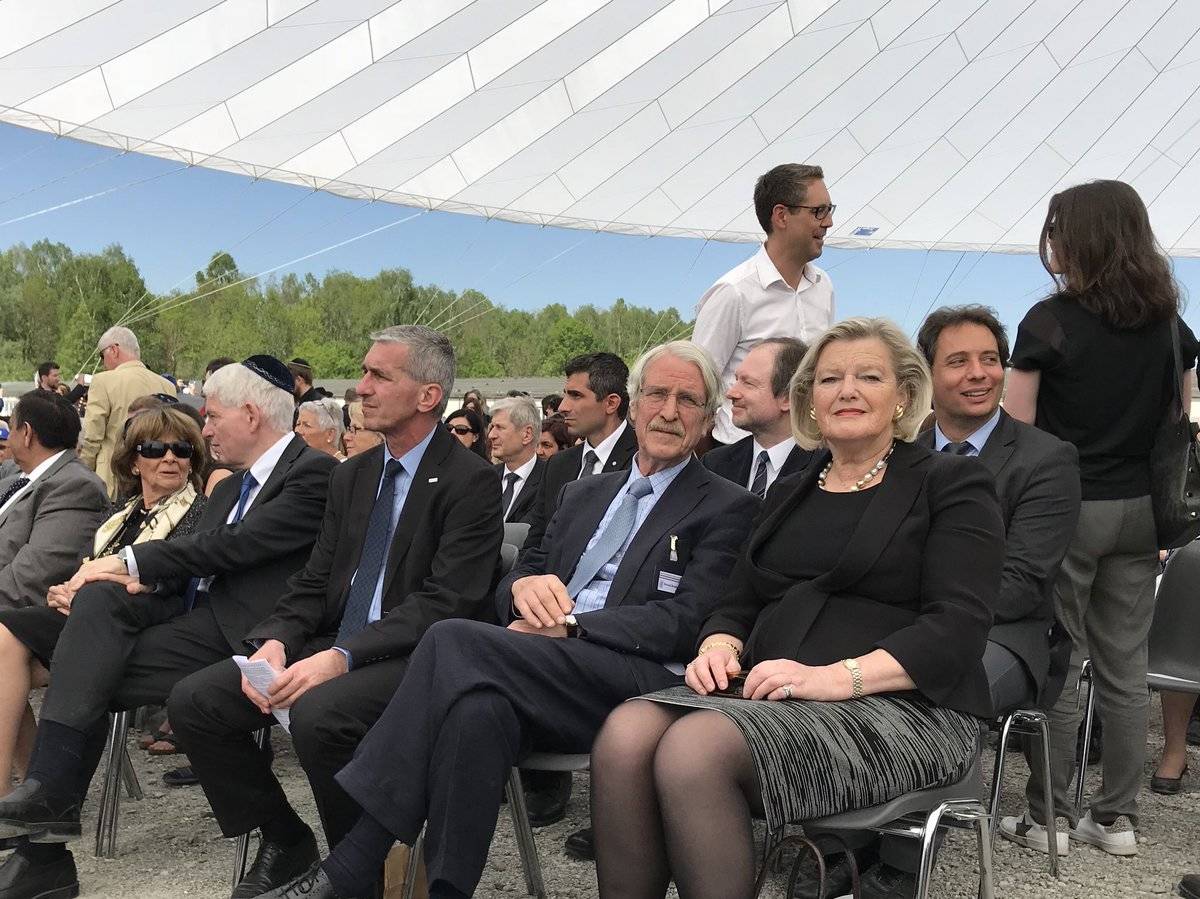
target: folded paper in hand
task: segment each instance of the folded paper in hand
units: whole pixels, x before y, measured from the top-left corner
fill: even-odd
[[[277,671],[265,659],[251,660],[245,656],[235,655],[233,660],[252,687],[264,696],[268,696],[268,691],[281,672]],[[290,717],[288,709],[274,709],[274,717],[285,730],[290,733]]]

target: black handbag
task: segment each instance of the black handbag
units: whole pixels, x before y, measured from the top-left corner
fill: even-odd
[[[1151,499],[1159,549],[1171,549],[1183,546],[1200,536],[1200,455],[1196,441],[1197,427],[1189,418],[1190,397],[1182,398],[1180,386],[1183,369],[1180,356],[1177,318],[1172,317],[1170,330],[1174,364],[1170,399],[1162,421],[1156,432],[1150,456]]]

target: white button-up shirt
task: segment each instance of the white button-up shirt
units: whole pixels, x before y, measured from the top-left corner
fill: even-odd
[[[60,451],[48,457],[40,463],[27,475],[23,473],[19,474],[19,478],[27,478],[28,482],[13,494],[0,509],[0,514],[4,513],[15,501],[32,487],[55,463],[66,451],[61,449]]]
[[[745,485],[747,489],[752,489],[753,484],[758,465],[759,454],[765,451],[767,455],[767,472],[765,489],[768,491],[778,477],[792,450],[796,445],[794,438],[789,436],[768,449],[764,449],[755,438],[752,442],[753,453],[748,481]]]
[[[621,436],[629,425],[626,421],[622,421],[618,427],[598,445],[594,447],[586,439],[584,445],[584,459],[589,451],[595,452],[597,460],[593,465],[593,474],[602,473],[612,452]]]
[[[728,389],[734,383],[734,373],[751,349],[763,340],[772,337],[793,337],[810,344],[833,323],[835,314],[833,286],[827,274],[811,262],[807,265],[796,289],[790,288],[768,255],[764,244],[754,256],[722,276],[698,301],[692,340],[710,351],[721,373],[723,389]],[[724,443],[732,443],[749,435],[733,425],[729,401],[725,400],[717,413],[713,437]]]
[[[527,462],[515,469],[510,469],[504,464],[501,476],[501,483],[502,493],[508,474],[515,474],[519,477],[514,483],[512,497],[509,506],[501,511],[506,519],[510,510],[525,486],[536,465],[537,457],[536,452]]]

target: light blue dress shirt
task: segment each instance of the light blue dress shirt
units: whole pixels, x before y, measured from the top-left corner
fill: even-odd
[[[626,550],[658,501],[690,460],[691,456],[671,468],[657,472],[649,477],[652,492],[642,497],[638,502],[635,524],[624,544],[609,562],[603,565],[593,580],[577,594],[573,611],[575,615],[604,608],[609,590]],[[597,542],[611,520],[633,481],[642,477],[635,457],[626,484],[617,492],[584,550],[584,554]]]
[[[978,456],[998,423],[1001,411],[998,407],[995,412],[987,422],[966,438],[966,442],[970,444],[971,449],[962,455],[971,456]],[[951,441],[945,436],[940,427],[935,425],[934,440],[934,449],[940,452]]]

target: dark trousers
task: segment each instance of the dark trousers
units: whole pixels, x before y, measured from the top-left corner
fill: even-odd
[[[426,864],[430,885],[441,881],[468,895],[473,894],[482,872],[495,827],[501,793],[512,766],[528,750],[577,753],[589,752],[594,738],[610,711],[627,698],[680,682],[680,678],[655,662],[623,655],[583,640],[527,635],[476,621],[446,620],[432,626],[410,658],[408,672],[385,711],[337,780],[364,810],[401,841],[412,845],[426,820]]]
[[[240,671],[228,658],[180,681],[170,695],[167,714],[211,805],[223,833],[231,837],[249,832],[288,809],[286,797],[272,770],[271,750],[257,748],[251,733],[274,723],[274,717],[264,715],[242,694]],[[289,711],[293,746],[310,783],[329,845],[340,842],[361,812],[333,778],[349,761],[355,749],[386,707],[403,675],[407,658],[393,658],[363,666],[313,688],[300,697]],[[329,640],[307,647],[304,656],[328,647]]]

